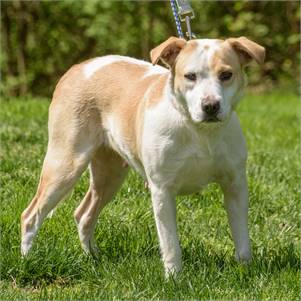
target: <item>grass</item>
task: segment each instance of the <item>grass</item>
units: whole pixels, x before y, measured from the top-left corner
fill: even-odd
[[[24,260],[20,255],[20,214],[34,195],[47,142],[47,114],[48,102],[32,99],[3,102],[1,106],[1,208],[0,212],[1,234],[1,267],[0,300],[117,300],[121,299],[140,300],[186,300],[190,299],[257,300],[300,300],[300,163],[298,105],[298,96],[283,91],[264,95],[248,95],[239,107],[239,114],[249,147],[248,175],[250,192],[250,229],[254,258],[249,266],[238,265],[233,258],[233,244],[230,236],[220,190],[217,185],[210,185],[206,191],[178,199],[178,223],[184,262],[184,270],[176,280],[165,281],[159,254],[158,242],[152,212],[149,192],[144,189],[142,180],[135,173],[131,173],[118,195],[104,210],[99,219],[96,232],[96,239],[102,253],[98,260],[85,256],[81,251],[72,213],[84,195],[88,185],[88,174],[84,174],[69,198],[60,205],[52,219],[47,219],[40,231],[30,255]]]

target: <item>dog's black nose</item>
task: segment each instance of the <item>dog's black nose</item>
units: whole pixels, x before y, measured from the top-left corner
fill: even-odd
[[[203,111],[209,115],[213,115],[217,113],[219,111],[220,107],[220,101],[215,100],[215,101],[202,102],[202,104],[201,106]]]

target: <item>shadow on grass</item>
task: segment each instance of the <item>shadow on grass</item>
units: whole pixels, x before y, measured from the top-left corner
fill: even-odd
[[[236,261],[233,254],[229,254],[229,252],[222,253],[218,253],[210,247],[201,244],[196,248],[191,249],[189,248],[184,248],[182,257],[187,269],[192,268],[195,274],[205,269],[212,271],[227,272],[232,271],[232,272],[241,274],[251,277],[276,273],[286,270],[289,270],[300,274],[300,257],[295,246],[292,244],[274,249],[261,248],[253,247],[253,252],[252,261],[248,264],[241,264]]]
[[[126,276],[129,271],[134,275],[146,274],[152,270],[156,270],[155,276],[162,281],[163,275],[163,266],[160,260],[159,248],[152,234],[146,235],[140,241],[136,236],[141,231],[137,230],[136,235],[131,236],[127,229],[120,229],[114,239],[107,238],[100,243],[100,254],[97,259],[82,253],[79,244],[72,244],[71,240],[58,241],[55,237],[46,242],[42,241],[37,243],[27,258],[21,258],[18,250],[2,250],[2,256],[1,270],[2,280],[13,281],[20,287],[31,286],[38,288],[42,286],[54,283],[65,286],[81,281],[89,282],[95,279],[106,279],[115,273]],[[298,251],[294,245],[282,246],[277,249],[253,248],[253,261],[248,265],[241,265],[236,262],[232,254],[217,252],[213,247],[198,243],[183,248],[184,269],[181,278],[187,278],[191,275],[202,275],[207,278],[227,277],[227,275],[231,275],[240,281],[247,282],[255,277],[262,275],[267,277],[272,274],[287,270],[296,273],[300,272]]]

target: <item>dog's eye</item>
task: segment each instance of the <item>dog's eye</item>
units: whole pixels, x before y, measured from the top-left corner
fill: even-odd
[[[197,75],[196,77],[196,73],[188,73],[184,75],[185,78],[191,81],[196,81]]]
[[[230,80],[233,74],[231,71],[223,71],[225,72],[221,72],[219,76],[219,78],[221,81],[225,81]]]

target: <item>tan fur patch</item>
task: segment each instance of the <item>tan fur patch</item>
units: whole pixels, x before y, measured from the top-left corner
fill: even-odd
[[[189,40],[178,56],[176,66],[177,72],[184,69],[184,65],[186,64],[187,60],[188,57],[194,52],[195,52],[198,46],[198,43],[195,41],[191,40],[190,42]]]
[[[265,59],[265,48],[258,44],[252,41],[245,37],[241,37],[237,38],[230,38],[225,41],[229,43],[239,56],[240,58],[241,63],[244,65],[248,64],[251,59],[253,59],[259,64],[263,64],[263,63]]]
[[[66,93],[70,89],[74,89],[74,81],[78,82],[80,84],[82,81],[81,71],[82,67],[81,64],[76,64],[71,67],[60,79],[57,84],[55,88],[52,100],[52,102],[59,98],[62,93]]]
[[[196,41],[190,40],[192,41],[188,41],[186,45],[179,55],[177,59],[175,69],[171,71],[174,78],[173,81],[174,89],[177,90],[181,89],[181,87],[184,83],[182,79],[184,75],[184,72],[187,61],[189,57],[192,53],[196,51],[198,44]]]
[[[148,92],[147,108],[155,105],[159,103],[162,99],[164,91],[164,87],[167,85],[167,81],[169,76],[169,74],[164,74],[160,75],[150,88],[150,89]]]
[[[123,138],[128,146],[129,145],[132,153],[138,156],[139,152],[139,148],[140,134],[142,126],[145,101],[144,96],[149,87],[153,85],[162,75],[158,74],[155,74],[151,76],[144,77],[145,73],[149,70],[149,67],[124,61],[120,62],[116,62],[105,66],[95,73],[92,80],[88,81],[86,89],[87,93],[86,98],[95,98],[97,106],[104,116],[114,111],[114,115],[119,123]]]
[[[232,50],[228,43],[223,43],[220,49],[215,52],[217,53],[215,53],[210,67],[215,73],[224,68],[232,68],[236,70],[241,68],[240,62],[238,57],[234,50]]]
[[[51,116],[59,116],[58,112],[64,114],[66,118],[61,118],[60,127],[66,127],[63,123],[67,120],[72,121],[76,115],[85,128],[85,135],[93,136],[101,142],[104,134],[102,129],[104,120],[110,113],[114,113],[118,121],[122,136],[126,144],[130,146],[130,151],[139,159],[140,139],[143,123],[143,117],[144,111],[147,107],[155,105],[162,99],[162,95],[169,73],[144,76],[149,71],[150,66],[142,64],[137,64],[125,61],[117,61],[104,66],[95,72],[91,78],[85,78],[83,71],[83,67],[92,60],[90,60],[74,66],[63,76],[57,85],[54,95],[50,110],[57,112]],[[58,137],[56,138],[65,140],[69,137]],[[145,100],[146,91],[149,95]]]
[[[185,39],[174,37],[170,37],[169,39],[165,41],[155,48],[151,50],[150,55],[152,64],[153,63],[154,64],[158,63],[159,59],[162,59],[164,63],[170,66],[172,66],[174,63],[179,53],[187,43]]]
[[[213,57],[210,67],[210,68],[217,77],[221,72],[225,71],[229,71],[233,72],[233,76],[231,80],[230,81],[224,84],[230,84],[236,77],[239,87],[243,85],[243,71],[237,54],[236,53],[227,42],[225,42],[221,44],[221,49],[217,50]]]

